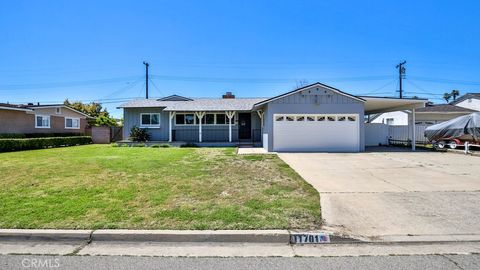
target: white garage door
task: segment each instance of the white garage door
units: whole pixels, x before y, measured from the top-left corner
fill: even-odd
[[[360,148],[359,119],[358,114],[274,114],[273,147],[275,151],[313,151],[336,152],[358,152]]]

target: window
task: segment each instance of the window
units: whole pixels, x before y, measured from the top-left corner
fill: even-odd
[[[335,117],[333,116],[328,116],[327,119],[329,121],[335,121]]]
[[[346,119],[346,117],[344,116],[339,116],[338,119],[338,121],[345,121]]]
[[[213,125],[215,124],[215,114],[205,114],[205,115],[202,120],[202,124]]]
[[[352,122],[356,121],[356,117],[354,116],[349,116],[347,117],[348,121],[352,121]]]
[[[324,116],[318,116],[317,119],[317,121],[325,121],[326,117]]]
[[[303,116],[298,116],[297,118],[296,116],[296,121],[304,121],[305,119],[305,117]]]
[[[68,129],[80,129],[80,119],[78,118],[65,118],[65,128]]]
[[[393,125],[394,123],[394,118],[387,118],[386,120],[386,124],[389,125]]]
[[[226,114],[216,114],[216,124],[220,125],[227,124],[228,124],[228,117],[227,119]],[[234,122],[234,118],[232,118],[232,125]]]
[[[50,128],[50,116],[46,116],[36,115],[35,120],[35,128]]]
[[[312,116],[308,116],[306,117],[307,121],[315,121],[315,117]]]
[[[284,121],[285,117],[283,116],[276,116],[276,119],[274,120],[279,121]]]
[[[285,119],[287,121],[294,121],[294,117],[290,116],[286,116]]]
[[[57,114],[61,114],[61,109],[62,108],[58,107],[56,108],[55,109],[55,113]]]
[[[176,122],[175,120],[176,125],[194,125],[196,121],[195,120],[196,116],[195,118],[194,114],[178,114],[177,112],[176,117]]]
[[[160,125],[160,114],[158,113],[142,113],[141,116],[141,124],[139,124],[143,127],[159,127]]]

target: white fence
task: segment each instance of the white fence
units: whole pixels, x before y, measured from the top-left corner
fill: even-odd
[[[388,125],[387,125],[380,123],[365,123],[365,146],[371,146],[388,145],[389,134]]]
[[[399,126],[395,126],[391,125],[392,126],[388,126],[388,135],[389,139],[394,140],[403,141],[407,141],[411,140],[411,126],[403,125]],[[428,125],[415,125],[416,141],[418,143],[428,143],[428,141],[426,137],[424,137],[424,132],[427,126]]]

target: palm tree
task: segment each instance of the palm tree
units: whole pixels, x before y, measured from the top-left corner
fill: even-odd
[[[448,104],[449,102],[449,101],[452,96],[452,94],[450,93],[444,93],[443,98]]]
[[[453,101],[455,101],[457,96],[461,95],[460,94],[459,90],[452,90],[451,93],[452,98],[453,96]]]

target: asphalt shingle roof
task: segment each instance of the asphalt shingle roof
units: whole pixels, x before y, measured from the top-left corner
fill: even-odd
[[[119,108],[143,108],[150,107],[148,108],[157,107],[164,108],[165,111],[240,111],[247,111],[252,110],[254,104],[265,100],[267,98],[236,98],[232,99],[212,98],[200,98],[189,101],[162,101],[154,99],[142,99],[132,100],[119,106]]]
[[[472,113],[477,111],[466,108],[449,104],[440,104],[438,105],[427,106],[425,107],[416,109],[416,112],[421,112],[419,113],[426,112],[424,113],[431,112],[433,113],[438,112],[463,112],[467,113],[471,112]]]
[[[454,101],[451,102],[451,104],[455,105],[467,99],[474,98],[476,99],[480,99],[480,93],[468,93],[459,97]]]

